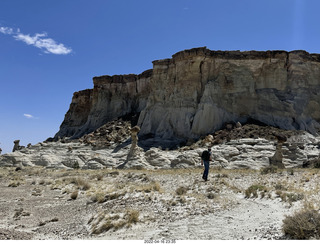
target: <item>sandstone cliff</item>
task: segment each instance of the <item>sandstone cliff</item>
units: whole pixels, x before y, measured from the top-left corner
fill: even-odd
[[[211,51],[204,47],[187,50],[174,54],[171,59],[158,60],[153,62],[153,69],[138,75],[102,76],[93,78],[94,89],[75,93],[69,109],[56,137],[70,136],[78,137],[96,129],[105,123],[116,118],[130,114],[139,114],[138,124],[141,128],[140,135],[152,135],[157,138],[166,139],[182,139],[197,138],[220,129],[227,122],[245,122],[252,119],[269,125],[286,129],[306,130],[314,134],[320,132],[320,55],[299,51],[288,52],[284,51],[248,51],[244,52],[236,51]]]
[[[77,138],[98,128],[108,122],[123,116],[140,113],[146,106],[148,96],[150,92],[150,87],[149,87],[152,70],[148,70],[139,75],[132,74],[128,75],[102,76],[93,78],[94,88],[74,93],[70,107],[61,126],[59,131],[55,136],[56,138],[65,136]]]

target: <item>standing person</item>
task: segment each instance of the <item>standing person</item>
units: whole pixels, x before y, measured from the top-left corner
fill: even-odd
[[[211,149],[209,146],[208,150],[203,151],[202,155],[201,156],[202,161],[201,162],[202,166],[204,163],[204,170],[202,178],[206,181],[208,180],[209,167],[209,163],[211,160]]]

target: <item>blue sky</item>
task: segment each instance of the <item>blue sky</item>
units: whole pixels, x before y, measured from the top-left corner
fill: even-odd
[[[320,53],[320,21],[319,16],[320,0],[160,0],[27,0],[0,0],[0,7],[0,123],[0,146],[4,153],[12,151],[14,139],[21,139],[21,145],[34,144],[53,136],[58,131],[70,104],[73,92],[93,87],[92,76],[139,73],[151,68],[153,60],[167,58],[179,51],[196,47],[206,46],[212,50],[284,50],[288,51],[302,49],[312,53]]]

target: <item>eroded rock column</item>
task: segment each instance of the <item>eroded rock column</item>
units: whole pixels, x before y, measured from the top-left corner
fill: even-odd
[[[270,164],[270,166],[275,166],[279,168],[285,168],[285,167],[282,161],[283,160],[283,156],[282,149],[283,143],[288,139],[284,136],[280,135],[275,135],[275,136],[277,139],[276,151],[273,157],[269,158]]]
[[[131,139],[132,141],[130,150],[128,155],[128,159],[132,156],[133,156],[137,147],[138,139],[138,134],[137,136],[138,132],[139,134],[140,128],[139,126],[134,126],[131,130]]]
[[[14,146],[12,152],[14,152],[18,150],[20,150],[20,144],[19,146],[20,140],[15,140],[14,142]]]

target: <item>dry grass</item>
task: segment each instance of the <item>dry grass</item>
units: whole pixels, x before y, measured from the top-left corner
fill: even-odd
[[[143,192],[147,193],[156,192],[163,193],[163,191],[159,182],[155,181],[151,181],[153,182],[143,183],[137,183],[133,182],[128,185],[125,185],[121,188],[124,189],[128,189],[129,192]]]
[[[126,226],[129,227],[133,224],[135,224],[139,222],[139,218],[140,212],[137,210],[129,209],[131,210],[126,210],[126,212],[117,214],[109,213],[106,211],[100,213],[89,220],[88,224],[92,225],[91,226],[91,233],[97,235],[95,234],[100,234],[108,231],[112,229],[117,230]]]
[[[188,188],[184,186],[181,186],[176,189],[176,194],[179,195],[183,195],[187,193],[188,189]]]
[[[135,210],[128,210],[126,216],[128,223],[129,224],[136,224],[139,220],[139,211]]]
[[[245,197],[248,198],[257,198],[259,194],[260,191],[261,197],[262,198],[263,198],[265,193],[267,192],[267,188],[263,185],[259,185],[255,184],[256,185],[251,185],[245,192]]]
[[[91,186],[89,182],[86,180],[82,178],[76,177],[78,178],[70,178],[69,181],[70,183],[75,185],[77,186],[79,190],[85,190],[83,191],[89,190]]]
[[[277,173],[278,169],[276,166],[268,166],[270,167],[266,167],[260,170],[260,172],[262,175],[269,174]]]
[[[102,203],[106,201],[106,193],[99,191],[97,192],[95,192],[91,197],[91,199],[93,202]]]
[[[283,221],[283,225],[282,229],[284,233],[292,239],[319,239],[320,237],[320,212],[312,209],[303,210],[305,209],[303,209],[291,216],[287,216]]]
[[[16,181],[12,180],[8,185],[8,187],[17,187],[21,184],[20,181]]]

